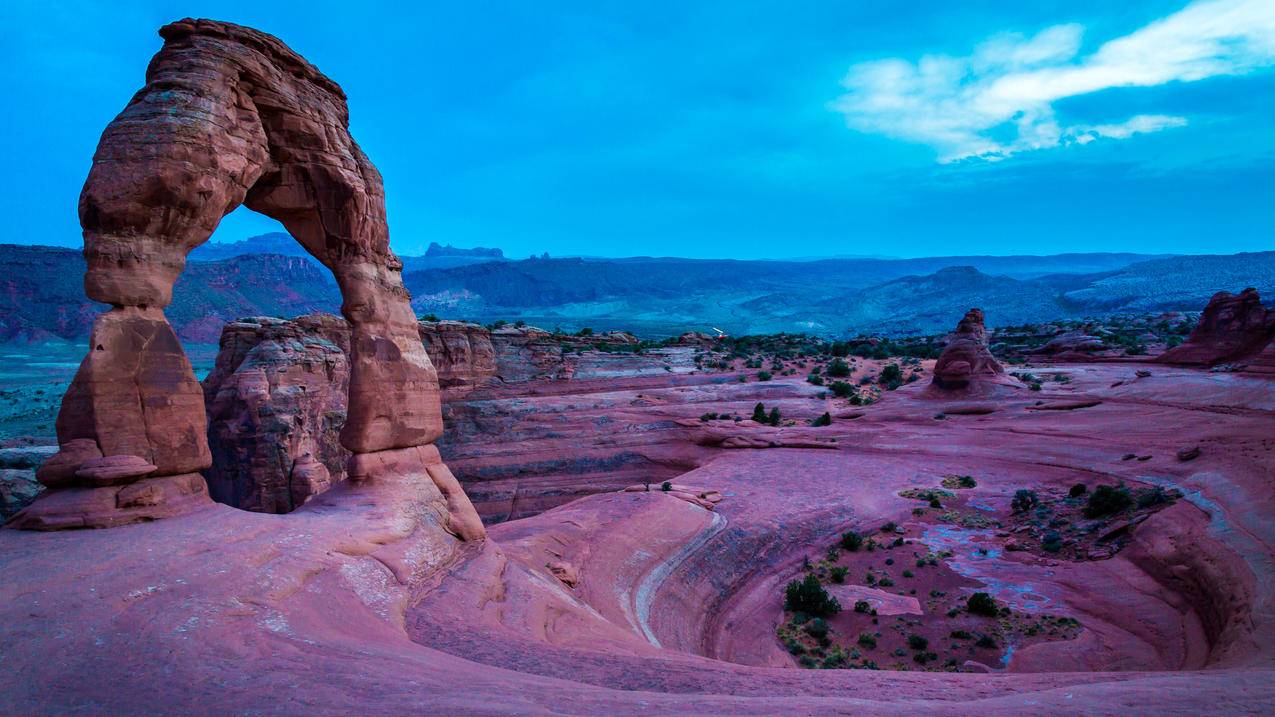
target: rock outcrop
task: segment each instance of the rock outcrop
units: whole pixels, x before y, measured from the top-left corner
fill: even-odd
[[[1237,295],[1222,291],[1213,296],[1202,313],[1196,327],[1185,342],[1159,356],[1156,361],[1167,364],[1208,366],[1243,361],[1257,357],[1275,340],[1275,310],[1264,307],[1256,288],[1247,288]]]
[[[188,19],[161,28],[164,45],[147,68],[146,84],[103,132],[79,204],[86,268],[85,295],[112,308],[95,319],[90,350],[65,397],[57,423],[58,443],[68,447],[52,489],[16,517],[13,523],[24,528],[102,527],[169,516],[211,504],[201,471],[211,466],[203,392],[163,311],[191,250],[207,240],[224,215],[241,205],[280,220],[292,236],[333,273],[343,299],[342,312],[350,324],[348,402],[339,442],[356,455],[429,445],[442,434],[441,400],[436,373],[420,340],[398,258],[390,251],[381,176],[349,134],[346,98],[339,86],[273,36],[227,23]],[[79,474],[78,457],[94,453],[75,441],[92,442],[99,455],[120,465],[128,455],[154,467],[148,474],[120,476],[104,487]]]
[[[1072,358],[1080,360],[1084,360],[1089,355],[1107,350],[1107,346],[1101,337],[1092,335],[1082,330],[1076,330],[1063,333],[1050,340],[1041,346],[1025,353],[1035,356],[1043,356],[1066,359]]]
[[[346,418],[351,330],[346,320],[327,314],[311,314],[291,320],[254,316],[225,325],[215,367],[203,383],[213,465],[203,471],[215,501],[258,512],[287,513],[346,478],[350,453],[337,439]],[[614,332],[585,337],[557,335],[533,327],[509,326],[492,329],[473,323],[454,321],[420,321],[417,331],[449,401],[460,401],[473,390],[526,382],[668,376],[694,369],[693,352],[690,348],[654,349],[642,354],[625,350],[593,350],[594,346],[625,347],[638,342],[630,333]],[[456,420],[469,425],[468,414]],[[76,466],[87,458],[69,461]]]
[[[949,336],[945,347],[935,364],[931,386],[944,391],[965,390],[987,381],[1004,375],[1004,369],[989,351],[983,313],[978,307],[968,311],[958,324],[954,333]]]
[[[203,383],[213,464],[205,473],[213,499],[239,508],[261,512],[288,513],[345,476],[345,464],[351,454],[336,440],[345,421],[350,371],[348,360],[350,329],[345,321],[332,315],[314,314],[288,321],[266,318],[243,319],[225,326],[215,367]]]

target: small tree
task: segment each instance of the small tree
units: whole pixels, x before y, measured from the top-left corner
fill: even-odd
[[[769,413],[767,419],[768,423],[773,426],[778,426],[781,421],[781,415],[779,410],[777,407],[773,407]]]
[[[998,608],[995,600],[987,592],[976,592],[967,599],[967,609],[971,614],[993,617],[997,616],[998,612]]]
[[[830,413],[826,412],[824,414],[813,420],[811,425],[815,427],[821,427],[828,426],[832,423]]]
[[[809,574],[801,581],[794,580],[788,583],[785,590],[786,608],[791,611],[804,613],[818,617],[827,617],[837,614],[841,609],[839,602],[827,594],[815,574]]]
[[[1097,487],[1090,495],[1088,502],[1083,512],[1086,518],[1097,518],[1117,513],[1126,509],[1132,505],[1133,501],[1129,491],[1122,485],[1115,487],[1103,485]]]
[[[764,404],[759,402],[755,406],[750,420],[760,423],[767,423],[768,420],[766,414]]]

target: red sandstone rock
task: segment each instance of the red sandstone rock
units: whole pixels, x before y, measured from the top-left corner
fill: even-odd
[[[204,472],[214,499],[249,511],[287,513],[345,476],[345,466],[350,454],[337,439],[345,420],[350,371],[347,356],[350,325],[338,317],[317,313],[290,321],[262,318],[246,319],[226,325],[215,367],[204,382],[213,466]]]
[[[1066,356],[1073,359],[1078,355],[1090,354],[1106,350],[1107,347],[1102,338],[1088,334],[1079,330],[1064,333],[1054,338],[1037,348],[1027,352],[1031,355],[1048,356]]]
[[[343,298],[342,312],[351,327],[346,353],[349,389],[339,442],[351,452],[368,453],[430,444],[442,434],[440,390],[401,279],[402,263],[389,249],[381,177],[348,132],[348,111],[342,89],[274,37],[232,24],[187,19],[166,26],[159,32],[166,42],[147,68],[146,84],[103,133],[79,201],[87,268],[84,284],[87,297],[115,307],[96,319],[90,350],[66,395],[57,425],[59,442],[69,450],[47,474],[54,485],[69,483],[64,474],[86,453],[83,444],[70,449],[71,441],[93,441],[102,456],[131,455],[155,465],[154,476],[185,475],[212,465],[202,391],[163,312],[189,252],[209,237],[224,215],[242,204],[281,221],[306,249],[333,272]],[[127,515],[133,520],[162,517],[199,499],[191,493],[157,489],[135,504],[112,506],[114,494],[56,498],[56,490],[26,509],[18,523],[33,527],[116,524]],[[299,481],[256,503],[269,510],[325,483],[317,468],[284,466],[290,455],[265,461],[276,483]],[[247,378],[230,393],[251,390]],[[153,501],[173,498],[173,510]],[[103,481],[126,477],[92,474]]]
[[[947,391],[968,389],[1004,374],[1004,370],[988,349],[983,312],[976,308],[970,310],[958,324],[955,332],[948,337],[948,341],[933,370],[932,387]]]
[[[101,486],[131,483],[157,470],[156,466],[139,457],[130,455],[114,455],[86,460],[75,473],[76,477],[81,479],[87,484],[93,486]]]
[[[96,442],[91,439],[73,439],[62,443],[57,453],[42,463],[36,473],[37,479],[48,488],[58,488],[70,486],[75,482],[75,473],[84,462],[102,456]]]
[[[492,335],[488,329],[477,324],[454,321],[421,321],[419,325],[420,336],[438,373],[440,387],[445,390],[454,388],[469,389],[491,383],[498,375],[495,349],[492,343]]]
[[[1212,366],[1224,363],[1235,362],[1257,357],[1275,341],[1275,310],[1265,308],[1256,289],[1248,288],[1236,296],[1224,291],[1214,295],[1202,313],[1196,327],[1185,342],[1156,358],[1157,363]]]

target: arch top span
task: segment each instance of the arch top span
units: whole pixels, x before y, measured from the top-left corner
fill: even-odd
[[[341,440],[361,468],[350,475],[367,476],[368,454],[428,446],[442,434],[441,406],[436,373],[420,340],[398,259],[389,248],[382,177],[349,133],[346,96],[339,86],[276,38],[249,28],[211,20],[183,19],[159,30],[165,42],[148,66],[145,85],[103,132],[79,204],[86,262],[85,293],[112,307],[95,322],[89,351],[64,398],[56,426],[61,450],[39,471],[50,491],[14,521],[22,528],[100,527],[180,513],[209,500],[198,471],[211,465],[202,392],[164,312],[189,252],[209,238],[224,215],[242,205],[280,221],[305,249],[332,271],[343,296],[342,312],[352,326],[350,398]],[[457,516],[472,538],[476,516]]]

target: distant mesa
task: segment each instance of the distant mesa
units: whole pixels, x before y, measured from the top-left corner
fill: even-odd
[[[483,257],[497,259],[505,258],[502,250],[498,248],[476,247],[468,249],[456,247],[449,245],[441,245],[436,242],[431,242],[424,256],[429,258],[446,257]]]

